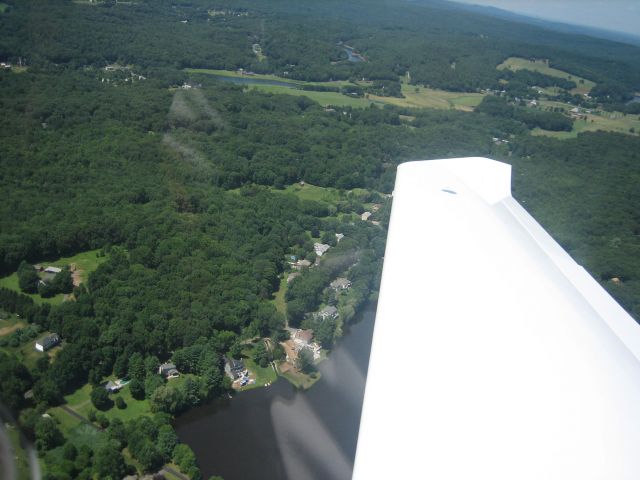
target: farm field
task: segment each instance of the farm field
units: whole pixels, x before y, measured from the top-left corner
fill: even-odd
[[[539,72],[543,74],[574,81],[577,85],[576,89],[571,89],[571,93],[588,94],[595,85],[595,83],[584,78],[550,67],[545,60],[537,60],[533,61],[517,57],[511,57],[496,67],[498,70],[509,69],[515,71],[525,69]]]
[[[478,93],[471,93],[453,92],[428,88],[422,86],[410,85],[403,82],[401,89],[404,98],[388,97],[381,97],[370,94],[369,99],[379,103],[395,105],[400,107],[419,108],[450,109],[454,109],[466,111],[472,111],[482,100],[485,95]]]

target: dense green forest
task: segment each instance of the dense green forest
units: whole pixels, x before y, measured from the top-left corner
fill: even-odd
[[[636,319],[640,318],[640,193],[640,137],[592,131],[564,141],[530,135],[535,127],[561,132],[571,130],[574,121],[558,112],[526,108],[517,96],[537,97],[533,86],[570,90],[576,83],[528,70],[502,71],[495,68],[508,57],[548,58],[550,65],[596,82],[589,101],[595,105],[624,103],[640,86],[640,48],[482,16],[440,1],[406,3],[392,0],[311,2],[290,0],[89,2],[10,0],[0,18],[0,59],[14,66],[0,70],[0,189],[0,277],[18,272],[17,288],[0,288],[0,321],[20,324],[0,338],[0,396],[39,450],[47,479],[104,478],[142,471],[155,472],[171,461],[192,478],[201,478],[193,452],[177,442],[170,421],[173,416],[228,392],[231,384],[223,372],[225,355],[237,356],[254,338],[286,339],[286,325],[314,328],[318,341],[329,349],[361,306],[375,296],[381,269],[390,201],[397,164],[408,160],[485,155],[514,165],[514,195]],[[505,88],[505,96],[486,96],[474,112],[423,108],[322,106],[306,96],[263,93],[184,71],[186,67],[247,70],[303,80],[371,79],[366,89],[346,93],[402,96],[400,80],[458,92]],[[67,268],[53,282],[41,282],[31,265],[96,249],[105,260],[79,285],[74,283]],[[82,393],[93,408],[87,414],[99,441],[93,444],[55,417],[56,408]],[[283,296],[287,315],[275,302],[292,257],[315,261],[314,242],[331,244],[330,252],[292,282]],[[63,343],[53,356],[23,355],[44,332],[57,332]],[[307,314],[326,304],[340,307],[341,321],[320,322]],[[306,184],[335,196],[332,200],[303,198],[287,188]],[[127,397],[109,395],[101,385],[115,378],[128,378]],[[184,376],[172,384],[157,373],[159,364],[173,361]],[[353,283],[349,295],[340,297],[326,288],[339,275]],[[349,62],[343,44],[352,46],[365,60]],[[144,415],[122,420],[117,413],[145,407]],[[58,305],[42,301],[58,292],[71,297]],[[381,209],[367,222],[359,216],[372,204]],[[263,60],[251,48],[260,44]],[[305,86],[316,91],[333,87]]]

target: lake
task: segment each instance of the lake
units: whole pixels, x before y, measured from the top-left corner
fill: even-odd
[[[205,479],[218,474],[227,480],[278,479],[314,480],[347,480],[351,478],[356,448],[363,397],[375,316],[375,305],[370,305],[361,314],[327,359],[318,366],[323,377],[307,391],[298,391],[282,377],[269,387],[239,393],[232,399],[219,399],[211,404],[190,411],[177,419],[174,425],[179,438],[194,450]]]

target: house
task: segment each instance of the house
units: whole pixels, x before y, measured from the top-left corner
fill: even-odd
[[[44,269],[45,274],[46,273],[48,273],[57,274],[59,273],[63,270],[60,268],[52,266],[49,266]]]
[[[334,306],[326,306],[315,315],[322,320],[333,319],[337,318],[338,316],[338,311],[336,307]]]
[[[321,350],[321,346],[318,343],[314,342],[307,346],[307,348],[313,355],[314,362],[320,359]]]
[[[234,380],[242,376],[243,372],[245,371],[245,367],[242,360],[237,360],[232,358],[226,357],[225,366],[225,373],[233,380]]]
[[[35,346],[36,350],[43,352],[59,344],[60,343],[60,339],[58,335],[54,333],[46,336],[36,341]]]
[[[314,243],[314,250],[317,256],[321,256],[329,250],[330,246],[329,244]]]
[[[310,261],[306,259],[301,259],[303,260],[299,260],[293,264],[293,268],[300,270],[303,268],[307,268],[311,266],[312,265],[311,261]]]
[[[179,377],[179,373],[174,363],[165,363],[161,365],[160,365],[158,369],[158,373],[168,379]]]
[[[121,388],[123,388],[124,384],[122,384],[120,380],[116,380],[115,382],[113,381],[108,381],[104,386],[106,391],[110,393],[114,393],[118,392]]]
[[[337,243],[338,243],[343,239],[345,235],[341,233],[335,233],[335,235]]]
[[[307,346],[313,337],[313,330],[304,330],[298,329],[293,332],[291,337],[297,350]]]
[[[363,214],[362,212],[361,219],[363,221],[367,221],[372,214],[372,212],[366,211]]]
[[[330,287],[336,291],[349,289],[351,287],[351,283],[347,278],[343,278],[341,277],[336,279],[330,283]]]

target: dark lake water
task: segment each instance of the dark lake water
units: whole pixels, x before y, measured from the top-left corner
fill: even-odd
[[[218,80],[236,84],[251,85],[262,85],[283,86],[289,88],[298,88],[297,84],[281,81],[257,78],[254,78],[250,76],[236,77],[232,77],[221,75],[207,75],[210,77],[214,78]]]
[[[221,399],[211,404],[191,411],[177,419],[175,426],[179,438],[194,450],[205,478],[219,474],[227,480],[278,479],[305,480],[309,479],[328,480],[346,480],[351,478],[356,446],[375,315],[375,305],[367,307],[327,359],[318,366],[323,376],[312,388],[305,392],[297,390],[282,378],[269,387],[240,393],[231,400]]]

